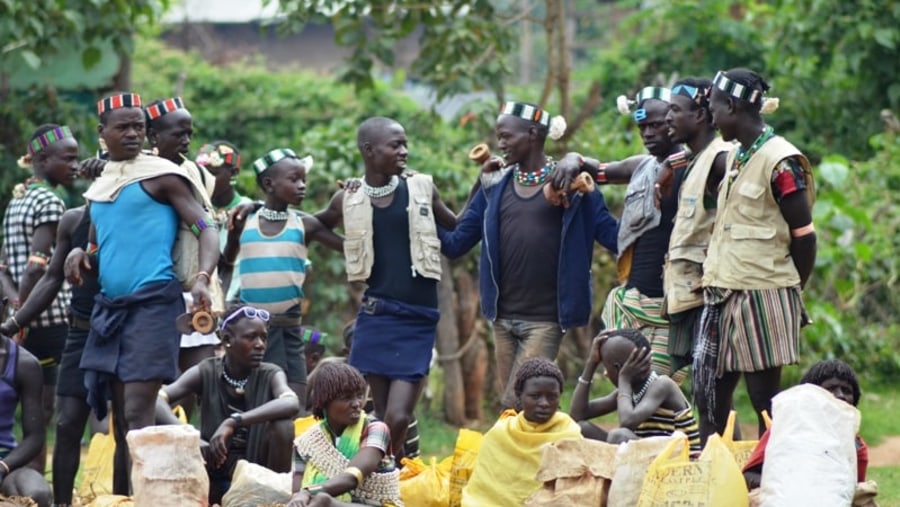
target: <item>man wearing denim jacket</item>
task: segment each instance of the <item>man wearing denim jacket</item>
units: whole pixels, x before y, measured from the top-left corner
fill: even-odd
[[[494,172],[504,161],[494,156],[485,163],[485,176],[493,176],[493,182],[484,181],[453,231],[439,229],[443,253],[450,258],[460,257],[481,241],[480,286],[482,312],[493,324],[498,375],[503,393],[501,401],[505,408],[515,407],[512,382],[519,364],[530,357],[541,356],[555,360],[565,329],[587,325],[592,308],[591,265],[594,240],[612,252],[616,252],[617,225],[599,191],[570,193],[566,207],[553,206],[543,196],[542,188],[553,169],[553,163],[545,156],[543,147],[546,137],[557,138],[565,128],[559,116],[551,120],[549,113],[529,104],[508,102],[501,111],[496,126],[498,145],[504,156],[506,168],[500,172]]]

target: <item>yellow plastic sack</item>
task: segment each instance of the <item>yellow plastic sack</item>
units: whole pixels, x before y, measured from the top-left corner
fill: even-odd
[[[430,463],[414,476],[400,480],[400,495],[405,507],[449,507],[449,478],[453,457],[448,457],[438,463],[436,458],[432,457]],[[403,460],[404,467],[415,461]]]
[[[476,459],[481,446],[483,435],[476,431],[460,428],[456,442],[450,471],[449,486],[449,507],[461,507],[462,490],[468,482],[474,468]]]
[[[295,438],[300,436],[304,434],[308,429],[315,425],[317,421],[313,415],[309,415],[309,416],[298,418],[294,420],[294,434]]]
[[[744,479],[729,449],[718,434],[713,434],[708,440],[706,446],[697,461],[690,461],[688,448],[675,442],[670,443],[667,449],[657,457],[649,467],[638,502],[638,507],[646,507],[678,505],[729,507],[749,507],[749,495]]]
[[[103,495],[94,499],[93,501],[86,505],[86,507],[134,507],[133,498],[119,495]]]
[[[759,443],[759,440],[733,440],[734,428],[736,421],[736,412],[732,410],[729,414],[727,422],[723,434],[722,441],[730,450],[739,468],[742,469]],[[763,411],[763,418],[767,428],[772,424],[767,412]]]
[[[86,459],[82,462],[82,479],[78,491],[78,495],[84,502],[90,502],[96,498],[113,493],[113,465],[115,449],[115,441],[113,435],[113,420],[111,413],[109,419],[109,434],[96,433],[92,436]]]

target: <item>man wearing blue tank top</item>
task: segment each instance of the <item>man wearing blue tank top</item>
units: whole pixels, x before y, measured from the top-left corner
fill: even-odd
[[[89,403],[101,418],[106,413],[106,400],[111,398],[113,411],[118,424],[114,425],[117,453],[127,453],[126,432],[154,424],[155,400],[162,383],[176,379],[180,335],[175,326],[175,317],[184,312],[183,285],[177,278],[172,255],[180,223],[187,224],[198,238],[198,269],[190,281],[195,308],[210,309],[210,277],[218,262],[218,240],[216,230],[198,198],[202,190],[194,187],[175,163],[141,153],[145,135],[145,118],[139,95],[126,93],[109,96],[98,103],[99,132],[108,149],[110,161],[86,193],[92,225],[88,247],[73,249],[66,262],[66,275],[70,282],[79,285],[94,265],[100,265],[99,279],[101,291],[91,315],[91,327],[80,365],[84,371]],[[128,495],[130,470],[117,458],[114,474],[114,493]]]

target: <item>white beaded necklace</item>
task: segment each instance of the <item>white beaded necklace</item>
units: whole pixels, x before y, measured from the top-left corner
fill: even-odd
[[[289,215],[289,211],[277,211],[264,207],[259,210],[259,215],[269,221],[275,222],[288,220]]]
[[[224,358],[223,361],[223,365],[222,376],[224,381],[230,386],[235,389],[235,392],[239,395],[245,394],[245,388],[249,380],[249,376],[243,379],[238,380],[233,378],[228,374],[227,369],[224,365]]]
[[[658,378],[658,374],[654,371],[651,372],[641,389],[636,393],[632,393],[632,401],[634,405],[637,405],[642,399],[651,384]]]
[[[371,198],[378,198],[385,197],[393,193],[399,185],[400,181],[399,177],[396,175],[392,175],[389,181],[386,185],[378,187],[371,187],[363,177],[362,184],[362,190]]]

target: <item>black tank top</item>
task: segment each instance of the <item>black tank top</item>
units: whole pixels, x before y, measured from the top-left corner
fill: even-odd
[[[389,206],[382,208],[373,206],[373,246],[375,254],[371,275],[368,280],[368,294],[377,297],[389,298],[406,303],[437,308],[437,281],[417,274],[413,277],[410,247],[409,218],[407,209],[409,200],[408,187],[405,179],[401,179],[400,183],[395,191],[393,200]]]
[[[84,276],[82,286],[72,286],[72,294],[70,306],[73,314],[77,317],[86,320],[90,318],[94,304],[95,295],[100,292],[100,286],[97,278],[93,276]],[[90,214],[85,207],[82,213],[82,217],[72,234],[71,241],[72,247],[78,247],[85,248],[89,238],[89,233],[91,225]],[[99,258],[95,255],[91,262],[97,263]],[[95,263],[93,267],[96,273],[100,266]]]

